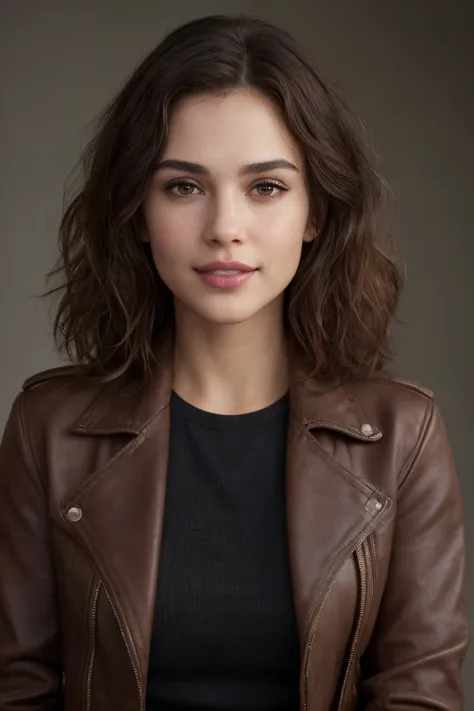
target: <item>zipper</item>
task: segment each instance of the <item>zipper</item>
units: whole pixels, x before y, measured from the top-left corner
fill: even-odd
[[[375,538],[373,531],[362,543],[355,552],[359,567],[360,581],[361,589],[360,596],[359,613],[355,632],[352,640],[351,649],[345,672],[341,689],[337,711],[342,711],[348,681],[358,649],[365,611],[370,609],[374,593],[376,573],[376,559]]]
[[[360,595],[359,610],[356,627],[353,637],[349,656],[344,675],[339,698],[339,702],[337,707],[337,711],[342,711],[344,699],[349,678],[357,651],[367,599],[367,574],[364,550],[363,545],[357,547],[355,553],[358,562],[360,579]]]
[[[375,535],[372,533],[370,536],[371,547],[372,559],[372,577],[375,587],[375,583],[378,578],[378,565],[376,553]]]
[[[126,638],[122,624],[116,608],[111,599],[106,589],[105,591],[108,599],[111,606],[119,628],[122,637],[126,647],[127,651],[137,684],[140,707],[140,711],[145,711],[143,687],[137,665],[136,664],[133,658],[129,644]]]
[[[339,574],[346,562],[355,554],[358,564],[360,579],[360,594],[356,628],[352,639],[350,652],[342,683],[337,711],[342,711],[344,698],[349,677],[357,652],[365,611],[370,605],[373,593],[373,585],[372,576],[367,574],[366,552],[372,559],[373,553],[370,539],[374,538],[372,532],[368,537],[356,540],[356,546],[346,555],[334,574],[331,576],[329,585],[316,613],[317,602],[312,611],[312,620],[306,648],[306,660],[304,680],[301,692],[303,700],[303,710],[307,711],[307,693],[312,647],[316,628],[325,604],[333,588]],[[373,572],[373,560],[371,567]]]
[[[91,621],[91,650],[89,660],[87,676],[86,697],[86,710],[90,711],[91,707],[91,686],[93,667],[95,657],[96,635],[95,636],[96,628],[96,618],[98,598],[101,585],[100,579],[98,579],[94,592],[90,619]]]
[[[320,605],[317,613],[312,621],[308,638],[306,649],[306,661],[303,688],[300,690],[303,698],[303,705],[304,711],[307,711],[307,692],[312,645],[316,626],[323,610],[325,604],[329,596],[336,581],[337,577],[347,560],[351,557],[352,553],[345,557],[332,577],[329,585]],[[313,615],[316,608],[315,604],[311,615]]]

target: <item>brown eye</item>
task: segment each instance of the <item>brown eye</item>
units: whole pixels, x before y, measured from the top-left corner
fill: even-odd
[[[165,191],[169,192],[177,197],[184,198],[192,196],[195,194],[192,190],[198,190],[198,188],[195,184],[188,181],[184,181],[174,181],[170,183],[165,187]],[[178,188],[178,192],[173,192],[174,188]]]
[[[265,181],[256,185],[253,189],[259,191],[258,196],[271,199],[277,198],[284,191],[288,190],[285,186],[275,181]]]

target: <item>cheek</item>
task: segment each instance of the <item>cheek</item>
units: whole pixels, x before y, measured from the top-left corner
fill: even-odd
[[[147,229],[147,237],[151,247],[157,269],[170,267],[175,263],[181,262],[185,255],[189,254],[193,240],[193,232],[190,228],[189,222],[179,218],[179,216],[165,210],[159,210],[155,209],[144,210]]]
[[[280,220],[276,221],[272,224],[271,229],[262,230],[262,234],[265,235],[265,248],[270,251],[275,259],[292,261],[299,258],[303,243],[306,225],[306,219],[302,219],[301,215],[297,214],[283,214]]]
[[[265,253],[264,260],[268,266],[267,274],[273,290],[282,291],[287,287],[294,277],[300,262],[304,241],[306,221],[301,219],[300,214],[291,219],[285,216],[273,230],[265,234],[265,246],[261,248]]]
[[[282,200],[277,199],[277,204],[273,209],[269,210],[268,216],[262,213],[262,229],[258,231],[262,234],[267,234],[271,236],[271,241],[275,249],[282,250],[289,250],[293,253],[298,252],[301,247],[305,233],[309,216],[309,203],[306,196],[295,190],[290,196],[284,196]]]

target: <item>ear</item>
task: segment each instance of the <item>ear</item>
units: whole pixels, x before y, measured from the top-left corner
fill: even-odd
[[[317,229],[313,226],[315,225],[309,225],[306,229],[303,237],[303,241],[307,243],[309,243],[315,240],[318,234]]]
[[[316,219],[314,215],[310,211],[308,217],[304,234],[303,239],[304,242],[309,243],[313,242],[316,238],[318,234],[318,226],[316,223]]]

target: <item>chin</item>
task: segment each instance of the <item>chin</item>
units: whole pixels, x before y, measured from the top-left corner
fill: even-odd
[[[254,312],[243,314],[234,313],[224,313],[214,314],[204,313],[200,314],[201,318],[210,324],[225,326],[238,325],[250,320],[255,315]]]
[[[253,321],[256,317],[265,318],[264,311],[268,317],[273,318],[275,312],[280,312],[282,308],[282,301],[278,298],[263,299],[251,298],[249,294],[232,295],[211,295],[215,298],[203,298],[197,295],[193,302],[187,293],[186,299],[180,299],[181,307],[187,314],[187,319],[194,318],[210,326],[231,326]]]
[[[195,312],[198,317],[210,324],[226,326],[241,324],[252,319],[261,309],[255,306],[251,307],[247,304],[236,304],[232,305],[223,305],[219,308],[202,308]]]

